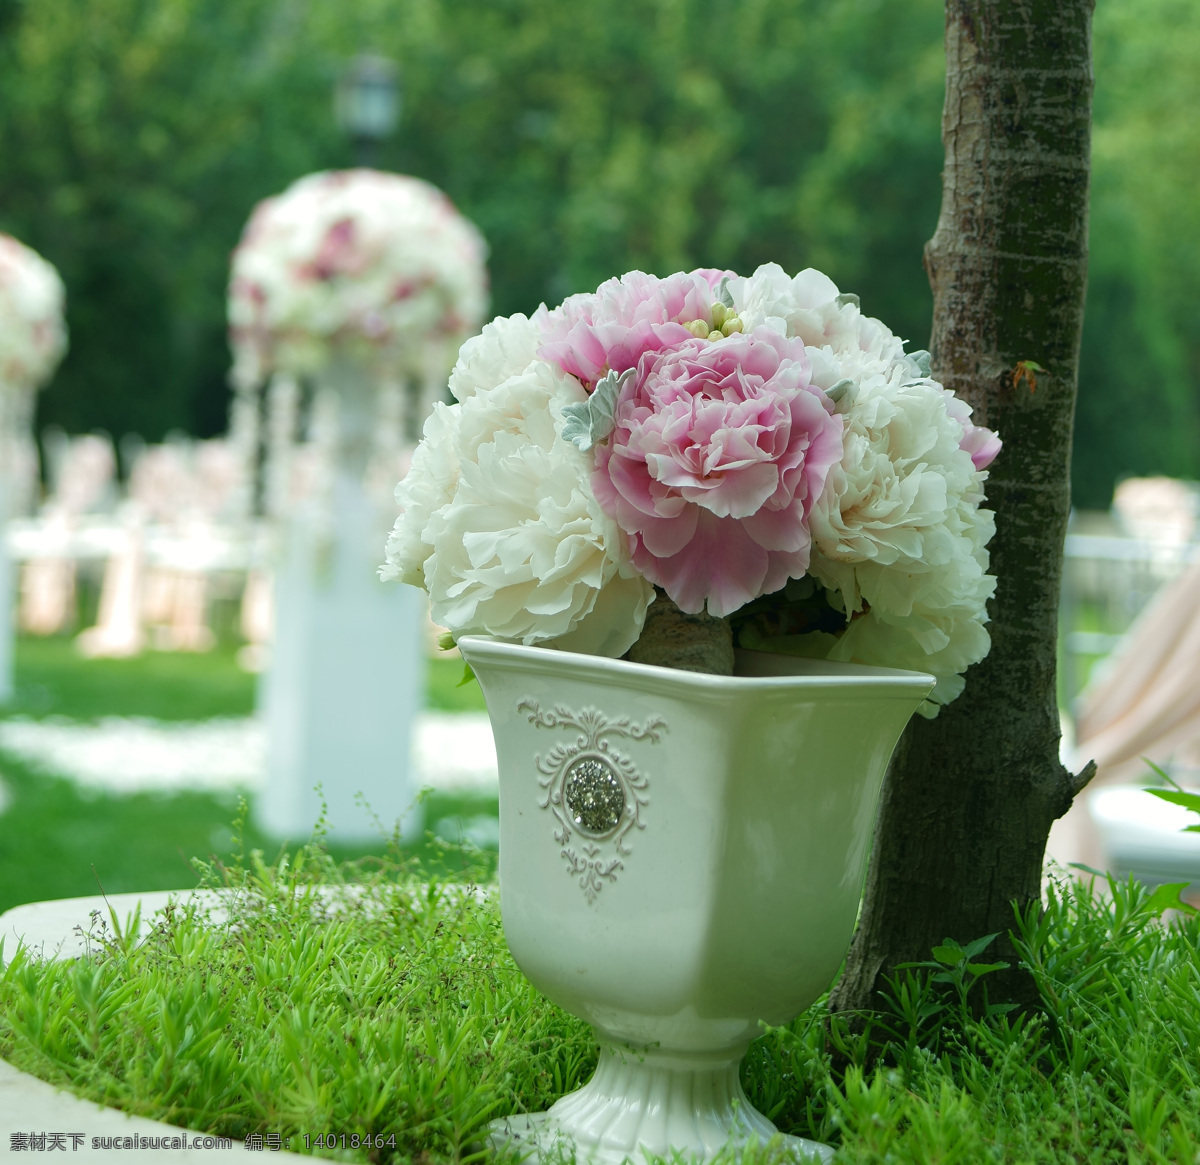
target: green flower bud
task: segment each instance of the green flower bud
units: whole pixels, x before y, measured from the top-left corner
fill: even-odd
[[[711,330],[705,321],[697,319],[690,322],[684,325],[692,334],[698,338],[706,338]]]
[[[712,304],[711,310],[712,318],[712,328],[720,330],[727,316],[727,310],[724,304],[717,302]]]
[[[713,341],[724,338],[723,334],[721,331],[713,329],[708,335],[708,340]]]
[[[721,327],[723,335],[728,336],[734,333],[739,333],[743,331],[743,324],[739,316],[735,315],[730,315],[724,322]]]

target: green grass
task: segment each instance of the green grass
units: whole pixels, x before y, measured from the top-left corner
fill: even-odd
[[[230,920],[218,923],[178,910],[140,944],[107,930],[88,959],[47,964],[19,956],[0,976],[0,1053],[26,1070],[116,1107],[223,1135],[276,1134],[303,1151],[303,1134],[323,1130],[395,1139],[395,1148],[343,1154],[345,1160],[446,1162],[467,1160],[488,1119],[543,1108],[585,1080],[596,1059],[588,1028],[539,996],[520,975],[504,945],[494,895],[481,901],[461,888],[423,883],[403,861],[339,868],[318,850],[306,850],[287,866],[209,870],[239,891]],[[1046,911],[1018,922],[1017,944],[1040,989],[1043,1013],[1024,1017],[973,1006],[989,972],[943,947],[937,972],[909,970],[874,1032],[891,1040],[883,1060],[866,1069],[863,1048],[818,1004],[786,1028],[768,1030],[752,1047],[742,1071],[749,1098],[784,1130],[834,1143],[845,1165],[975,1165],[979,1163],[1196,1163],[1200,1140],[1200,922],[1195,915],[1162,922],[1163,903],[1135,884],[1110,883],[1106,900],[1070,884],[1052,891]],[[333,900],[313,894],[313,884],[342,886],[349,877],[366,881],[361,893],[335,889]],[[833,1070],[827,1038],[850,1056],[849,1069]]]
[[[9,803],[0,818],[0,912],[27,901],[129,891],[185,889],[197,885],[192,857],[229,857],[237,797],[202,792],[106,794],[33,769],[7,754],[0,754],[0,778]],[[68,637],[20,638],[16,662],[16,699],[3,714],[40,718],[61,716],[85,722],[107,716],[139,716],[174,721],[249,715],[254,709],[256,678],[239,670],[230,645],[207,654],[148,653],[130,660],[83,660]],[[478,684],[456,687],[463,674],[462,661],[442,658],[430,661],[426,706],[441,711],[483,710]],[[497,814],[495,795],[430,795],[424,803],[426,825]],[[454,873],[439,842],[427,837],[407,848],[429,870]],[[388,840],[381,836],[376,845],[334,848],[337,859],[384,852]],[[246,842],[273,854],[270,841],[249,827]]]
[[[82,660],[69,637],[23,637],[17,641],[15,697],[6,713],[37,717],[63,716],[82,721],[108,716],[139,716],[173,721],[249,715],[254,710],[256,678],[238,669],[233,646],[224,645],[207,654],[149,652],[131,659]]]

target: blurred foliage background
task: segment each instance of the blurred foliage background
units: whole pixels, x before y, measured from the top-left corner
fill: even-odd
[[[366,49],[393,57],[402,69],[404,113],[378,164],[439,184],[490,239],[494,312],[526,311],[635,266],[660,273],[700,265],[752,270],[761,261],[821,268],[918,347],[927,344],[931,301],[920,257],[939,213],[943,6],[936,0],[738,0],[723,6],[692,0],[252,0],[0,0],[0,225],[54,261],[68,285],[71,353],[40,401],[39,422],[158,438],[173,427],[206,437],[224,429],[227,405],[224,294],[229,254],[253,205],[309,171],[353,165],[353,150],[333,122],[331,88],[350,57]],[[1200,478],[1200,272],[1200,7],[1191,0],[1106,0],[1096,9],[1096,88],[1091,272],[1074,468],[1076,504],[1105,507],[1120,475],[1157,472]]]

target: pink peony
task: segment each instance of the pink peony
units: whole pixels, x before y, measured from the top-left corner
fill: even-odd
[[[597,446],[593,488],[602,507],[629,536],[633,562],[648,580],[662,587],[684,611],[724,616],[808,570],[810,547],[808,514],[831,469],[842,457],[842,423],[823,392],[809,384],[810,370],[803,343],[763,328],[711,342],[691,337],[666,353],[647,349],[638,360],[636,375],[617,402],[614,430],[608,443]]]
[[[997,433],[984,426],[977,426],[971,421],[972,409],[960,398],[956,396],[948,389],[944,389],[947,401],[947,414],[963,426],[963,435],[958,447],[970,455],[976,470],[985,470],[991,463],[1002,449],[1002,443]]]
[[[970,454],[976,470],[986,469],[1001,450],[1002,444],[1001,440],[995,432],[983,426],[977,426],[968,421],[964,425],[964,436],[959,447]]]
[[[635,367],[643,354],[675,348],[694,337],[683,325],[699,318],[710,322],[713,293],[705,273],[675,274],[663,279],[637,271],[604,282],[596,292],[574,295],[547,316],[543,325],[545,339],[537,354],[580,380],[588,391],[610,370],[620,372]]]

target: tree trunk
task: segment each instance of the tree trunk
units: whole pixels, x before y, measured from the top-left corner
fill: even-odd
[[[1013,955],[1007,940],[1014,908],[1038,901],[1045,846],[1051,823],[1065,812],[1092,772],[1074,777],[1060,765],[1055,666],[1058,600],[1069,498],[1069,465],[1085,285],[1091,91],[1090,31],[1093,0],[947,0],[943,199],[940,220],[924,256],[934,294],[933,361],[935,376],[973,407],[976,420],[998,430],[1005,444],[985,487],[998,524],[990,555],[998,583],[990,627],[993,643],[989,658],[968,672],[966,691],[934,720],[912,722],[893,760],[882,798],[860,925],[831,1006],[844,1012],[875,1009],[878,990],[898,963],[929,958],[931,948],[949,937],[964,942],[1000,931],[987,957]],[[994,982],[989,995],[1032,1003],[1032,983],[1014,968]]]

